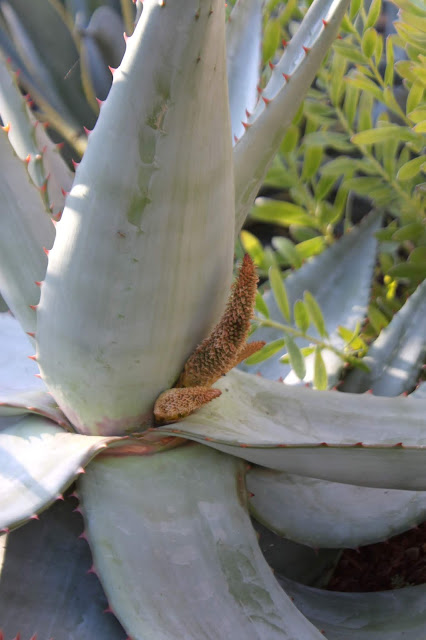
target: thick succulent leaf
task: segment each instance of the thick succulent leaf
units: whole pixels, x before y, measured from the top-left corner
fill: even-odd
[[[422,399],[426,400],[426,383],[424,382],[422,383],[421,383],[409,397],[415,399]]]
[[[311,291],[320,306],[331,343],[337,347],[342,347],[342,340],[337,331],[339,325],[354,330],[358,322],[362,322],[365,316],[370,295],[370,289],[376,257],[377,241],[374,234],[380,228],[381,215],[373,212],[358,227],[354,227],[332,246],[286,278],[285,283],[291,309],[297,299],[303,299],[304,290]],[[278,361],[285,351],[285,348],[271,358],[254,366],[243,365],[243,369],[275,380],[282,377],[288,385],[301,383],[289,366]],[[334,386],[343,364],[342,360],[331,351],[323,351],[323,357],[326,365],[330,386]],[[271,319],[280,322],[284,321],[272,294],[270,290],[263,295],[270,312]],[[254,334],[257,339],[269,342],[283,337],[279,330],[262,328]],[[306,357],[307,373],[303,381],[308,382],[313,381],[314,355]],[[296,339],[300,348],[309,345],[304,339]],[[308,331],[318,335],[313,327]]]
[[[34,122],[35,134],[38,147],[42,152],[43,158],[43,163],[47,176],[47,184],[48,202],[54,215],[56,215],[63,210],[65,199],[65,193],[70,191],[74,177],[74,173],[70,169],[60,154],[59,146],[53,143],[46,131],[44,126],[40,123]]]
[[[279,587],[261,553],[245,507],[242,464],[234,458],[222,455],[200,446],[188,446],[151,457],[102,458],[94,461],[79,482],[82,506],[95,565],[111,606],[130,636],[137,639],[178,638],[197,640],[202,638],[263,639],[268,640],[302,638],[308,640],[322,637],[301,615]]]
[[[253,525],[257,533],[260,547],[265,558],[273,571],[290,579],[300,583],[321,588],[328,583],[341,556],[341,550],[312,548],[277,535],[257,521],[252,519]]]
[[[16,153],[21,160],[27,159],[28,165],[28,170],[33,181],[36,186],[42,187],[46,178],[40,152],[35,140],[34,128],[30,118],[29,110],[20,90],[17,85],[16,76],[13,75],[8,65],[1,57],[0,60],[0,115],[3,122],[9,129],[8,138]]]
[[[232,135],[238,138],[245,132],[242,122],[246,120],[246,109],[250,112],[254,109],[258,96],[257,88],[259,80],[261,59],[262,15],[262,0],[238,0],[235,4],[227,24],[226,33],[229,96],[232,130]]]
[[[266,101],[260,100],[254,112],[248,120],[249,127],[234,149],[235,190],[236,200],[236,233],[240,230],[277,151],[287,128],[291,123],[328,49],[337,35],[339,26],[350,0],[314,0],[300,27],[286,48],[284,54],[272,72],[271,78],[262,95]],[[284,78],[283,73],[291,76],[288,81]],[[303,47],[310,49],[306,54]]]
[[[0,389],[2,393],[30,391],[47,391],[46,387],[42,380],[36,377],[38,373],[38,368],[35,362],[28,357],[33,353],[34,349],[29,338],[24,332],[15,318],[8,312],[0,313]]]
[[[35,311],[28,305],[38,305],[40,290],[36,283],[44,278],[47,265],[47,259],[42,247],[49,249],[53,243],[55,232],[51,219],[45,210],[38,190],[30,181],[26,166],[15,154],[4,131],[0,131],[0,197],[1,201],[0,214],[0,291],[9,307],[21,324],[25,331],[35,332]]]
[[[292,540],[315,547],[334,548],[352,548],[381,541],[417,525],[426,519],[426,492],[407,491],[371,488],[324,481],[255,467],[247,473],[247,488],[253,495],[249,502],[251,514],[271,530]]]
[[[419,640],[424,637],[426,622],[426,585],[404,588],[381,592],[359,593],[342,593],[318,589],[298,584],[287,579],[279,580],[289,595],[293,598],[295,603],[317,628],[323,630],[327,640]]]
[[[16,424],[1,430],[0,435],[0,529],[10,529],[21,525],[30,518],[50,505],[72,482],[94,455],[106,446],[113,439],[96,436],[84,436],[66,432],[46,418],[35,416],[25,416]]]
[[[90,550],[85,540],[79,537],[83,528],[82,517],[73,510],[76,504],[75,498],[67,498],[57,502],[40,516],[40,521],[32,521],[13,533],[0,537],[0,629],[5,635],[5,640],[12,640],[19,631],[21,640],[28,640],[36,633],[39,640],[95,640],[125,640],[126,634],[114,616],[104,611],[109,607],[98,578],[89,571],[92,563]],[[2,563],[2,542],[5,546]]]
[[[370,368],[369,372],[358,369],[351,371],[346,378],[342,390],[357,393],[371,389],[374,394],[384,396],[394,396],[410,391],[415,383],[424,360],[426,345],[426,324],[424,320],[426,316],[426,279],[417,289],[370,347],[367,355],[363,360]]]
[[[128,41],[125,57],[114,75],[114,81],[79,168],[60,223],[42,291],[36,326],[40,369],[58,403],[79,431],[93,433],[121,433],[149,421],[156,396],[174,383],[187,357],[218,320],[229,293],[234,245],[233,214],[232,150],[228,108],[224,32],[224,3],[220,0],[200,5],[198,0],[162,4],[152,0],[146,3],[134,34]]]
[[[383,398],[365,394],[343,394],[336,391],[316,391],[303,387],[291,387],[234,370],[215,385],[222,390],[222,395],[180,423],[156,429],[159,434],[166,433],[192,439],[266,467],[321,479],[365,486],[388,488],[426,490],[426,456],[425,403],[421,401],[414,402],[404,398]]]
[[[3,0],[2,9],[15,45],[29,72],[41,90],[43,96],[49,105],[76,128],[79,121],[91,127],[95,120],[94,114],[84,99],[78,67],[76,68],[79,53],[74,38],[64,18],[64,13],[59,4],[42,0],[32,0],[32,12],[28,11],[26,0],[13,0],[13,5]]]

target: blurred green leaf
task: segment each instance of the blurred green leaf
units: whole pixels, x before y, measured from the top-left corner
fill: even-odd
[[[302,300],[297,300],[294,305],[293,311],[294,315],[294,320],[297,327],[304,333],[306,333],[309,327],[310,323],[309,315],[306,306]]]
[[[290,310],[287,292],[280,271],[277,267],[274,266],[269,269],[269,279],[275,300],[280,311],[287,322],[291,322]]]
[[[314,386],[319,390],[326,390],[328,385],[328,379],[325,365],[324,361],[322,357],[321,350],[318,345],[315,350],[314,369]]]
[[[382,4],[381,0],[372,0],[367,16],[364,26],[365,30],[375,25],[380,15],[381,11]]]
[[[251,211],[251,217],[259,221],[288,226],[295,223],[303,225],[317,227],[315,219],[308,214],[304,208],[293,203],[264,198],[257,198],[254,206]]]
[[[262,362],[271,357],[281,350],[285,347],[285,343],[284,339],[278,339],[267,344],[258,351],[245,360],[245,364],[249,365],[253,365]]]
[[[318,332],[321,337],[327,337],[328,333],[325,324],[324,318],[322,314],[321,310],[317,302],[314,297],[309,291],[304,291],[304,302],[308,311],[308,313],[312,322],[315,326]]]
[[[255,309],[258,313],[262,314],[265,318],[269,318],[269,311],[263,297],[259,291],[257,291],[256,294],[255,305]]]
[[[280,236],[272,238],[272,245],[284,259],[286,263],[295,268],[300,268],[302,265],[302,258],[299,254],[293,242],[287,238],[281,237]]]
[[[295,247],[297,252],[302,259],[307,259],[322,252],[326,245],[325,239],[322,235],[307,240],[299,243]]]
[[[285,342],[290,362],[291,365],[295,373],[300,380],[302,381],[306,374],[306,370],[305,361],[303,356],[299,348],[296,344],[293,339],[290,335],[286,334],[285,338]]]
[[[240,234],[241,242],[245,251],[250,255],[256,265],[262,267],[264,260],[264,251],[262,245],[258,239],[255,235],[243,229]]]

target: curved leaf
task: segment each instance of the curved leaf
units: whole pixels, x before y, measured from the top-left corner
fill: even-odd
[[[327,331],[334,346],[342,347],[342,340],[338,332],[339,325],[354,330],[358,322],[364,319],[369,300],[371,283],[376,257],[377,240],[374,235],[381,225],[381,214],[373,213],[357,227],[353,228],[333,245],[321,254],[308,262],[284,280],[291,308],[298,299],[303,299],[306,290],[314,296],[322,311]],[[239,366],[244,370],[260,374],[271,379],[283,378],[287,384],[296,384],[300,382],[289,367],[279,362],[284,350],[256,367]],[[339,357],[329,350],[322,353],[326,365],[330,387],[335,384],[343,363]],[[271,320],[282,322],[282,317],[270,291],[263,296],[270,311]],[[282,336],[277,329],[261,328],[255,332],[255,338],[269,342]],[[307,373],[303,381],[312,383],[314,371],[314,355],[306,359]],[[307,342],[302,339],[295,339],[299,347],[307,346]]]
[[[250,112],[254,109],[258,96],[257,89],[260,73],[262,25],[262,0],[238,0],[234,6],[226,27],[227,61],[229,96],[232,130],[232,134],[238,138],[245,132],[242,122],[246,120],[246,109]]]
[[[426,315],[426,281],[424,281],[393,318],[388,326],[384,329],[370,347],[367,356],[362,359],[369,366],[369,372],[358,369],[352,370],[345,379],[342,390],[357,393],[371,389],[374,394],[384,396],[395,396],[410,390],[415,383],[423,362],[426,346],[426,324],[424,320]]]
[[[331,482],[258,468],[254,468],[247,473],[247,489],[254,494],[249,503],[251,513],[258,520],[277,533],[297,542],[314,547],[335,548],[352,548],[381,541],[400,533],[426,520],[426,491],[418,492],[371,488]]]
[[[280,578],[280,582],[293,599],[295,603],[317,628],[323,630],[327,640],[419,640],[423,636],[426,623],[426,586],[424,585],[381,592],[363,593],[342,593],[317,589],[300,585],[287,579]]]
[[[224,5],[220,0],[200,6],[198,0],[163,4],[147,0],[133,37],[128,39],[127,49],[85,153],[57,231],[42,292],[37,321],[38,352],[41,371],[59,405],[80,432],[110,434],[140,427],[151,419],[153,403],[160,392],[173,385],[187,358],[220,317],[229,292],[234,245],[233,214],[232,151],[226,85]]]
[[[306,640],[323,638],[300,614],[277,584],[261,553],[245,507],[242,480],[242,464],[237,460],[199,446],[187,446],[179,449],[143,459],[136,457],[98,459],[91,464],[86,474],[79,482],[82,507],[93,552],[94,562],[113,610],[131,636],[148,640],[160,638],[184,638],[190,640],[212,637],[212,628],[216,638],[282,640],[302,638]]]
[[[348,0],[314,0],[302,23],[292,39],[288,44],[281,59],[273,70],[270,80],[262,95],[265,100],[260,100],[252,116],[248,119],[249,127],[234,149],[236,213],[236,232],[239,232],[251,207],[268,169],[278,149],[286,130],[291,123],[328,49],[337,35],[339,26],[349,2]],[[282,74],[290,76],[287,80]],[[303,47],[307,48],[306,54]]]
[[[66,432],[47,419],[34,416],[26,416],[14,425],[0,431],[0,530],[14,528],[21,525],[27,520],[50,505],[72,482],[90,460],[113,439],[96,436],[83,436]]]
[[[165,433],[191,439],[266,467],[321,479],[365,486],[402,489],[426,490],[426,452],[425,403],[421,401],[414,402],[404,398],[383,398],[370,395],[342,394],[336,391],[316,391],[303,387],[292,387],[234,370],[214,385],[223,391],[221,396],[180,423],[154,430],[159,434]]]
[[[108,603],[97,577],[89,572],[92,560],[89,548],[85,540],[79,537],[83,528],[82,517],[74,511],[75,499],[68,498],[63,501],[58,501],[40,516],[40,521],[31,521],[18,530],[0,538],[0,627],[7,640],[17,637],[19,631],[21,640],[28,640],[36,633],[39,640],[92,640],[96,638],[104,640],[125,640],[126,634],[114,616],[106,612]],[[5,546],[2,560],[2,541]]]
[[[10,392],[35,391],[47,391],[46,387],[42,380],[37,377],[38,369],[36,363],[28,357],[33,354],[34,348],[31,344],[29,337],[24,333],[17,320],[8,312],[0,313],[0,387],[1,393],[6,394]]]
[[[42,248],[51,249],[55,235],[55,230],[49,215],[45,211],[39,191],[30,181],[25,164],[16,157],[5,132],[0,131],[0,196],[2,205],[0,209],[0,291],[9,307],[26,331],[35,332],[35,311],[28,305],[37,305],[41,291],[35,282],[43,280],[48,260]]]

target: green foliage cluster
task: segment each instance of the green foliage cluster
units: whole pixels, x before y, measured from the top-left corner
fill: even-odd
[[[381,31],[383,6],[381,0],[363,4],[361,0],[353,0],[342,26],[344,35],[336,41],[323,64],[315,82],[282,142],[280,151],[266,177],[264,192],[268,196],[258,198],[252,210],[249,223],[241,235],[241,249],[250,253],[277,300],[283,298],[284,285],[278,287],[276,274],[282,272],[284,277],[330,245],[371,207],[385,211],[386,226],[376,234],[379,240],[379,256],[368,309],[368,323],[354,332],[343,327],[339,330],[345,345],[338,355],[352,365],[363,366],[358,357],[365,354],[368,342],[377,337],[426,275],[426,158],[424,154],[426,139],[426,8],[420,0],[393,0],[399,10],[393,33],[385,38]],[[285,344],[288,352],[281,361],[290,362],[296,374],[303,380],[305,373],[304,357],[316,351],[316,387],[325,388],[326,382],[321,376],[321,350],[327,344],[308,335],[306,300],[297,300],[292,314],[278,303],[286,324],[280,326],[286,337],[270,344],[247,362],[254,364],[278,352]],[[303,11],[298,3],[290,1],[281,12],[277,13],[278,2],[270,1],[266,7],[263,57],[265,82],[270,72],[267,63],[275,59],[290,38]],[[259,223],[268,225],[272,241],[264,246],[256,235]],[[268,313],[259,296],[257,309],[261,316],[260,326],[272,326]],[[295,351],[292,336],[307,338],[313,346]]]

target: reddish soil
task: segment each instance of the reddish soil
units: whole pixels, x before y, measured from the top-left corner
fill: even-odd
[[[357,551],[348,549],[344,551],[329,583],[327,588],[334,591],[361,592],[389,590],[402,587],[426,583],[426,522],[417,527],[383,542],[362,547]]]

